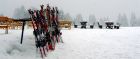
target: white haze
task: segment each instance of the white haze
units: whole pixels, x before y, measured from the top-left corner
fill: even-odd
[[[26,9],[28,9],[32,7],[40,8],[38,7],[42,4],[48,4],[48,3],[52,6],[58,6],[60,10],[61,9],[65,11],[63,12],[70,13],[71,16],[74,17],[78,14],[82,14],[82,15],[84,19],[88,19],[88,18],[90,14],[94,14],[97,18],[98,19],[105,17],[108,17],[110,19],[117,19],[117,17],[119,13],[124,14],[126,14],[129,18],[131,14],[131,12],[137,13],[136,14],[139,18],[140,16],[140,7],[139,9],[140,4],[140,0],[0,0],[0,5],[1,9],[0,10],[0,14],[5,14],[3,15],[13,17],[13,15],[15,8],[18,8],[22,6],[25,6]]]

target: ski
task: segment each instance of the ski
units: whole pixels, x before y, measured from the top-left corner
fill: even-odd
[[[45,10],[44,7],[44,5],[39,6],[42,8],[39,10],[28,10],[29,13],[31,18],[34,31],[33,31],[35,38],[35,43],[36,47],[40,50],[40,52],[42,59],[46,56],[47,56],[47,55],[46,51],[47,52],[50,50],[55,50],[55,47],[56,43],[57,43],[61,41],[63,42],[62,38],[61,40],[61,35],[62,33],[60,31],[58,17],[59,12],[58,11],[57,7],[50,8],[50,7],[48,4]]]

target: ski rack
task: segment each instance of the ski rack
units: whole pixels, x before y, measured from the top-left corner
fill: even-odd
[[[48,53],[48,50],[54,50],[55,48],[56,43],[60,43],[59,42],[63,43],[62,37],[61,36],[62,34],[60,30],[62,29],[59,28],[58,13],[57,7],[54,8],[53,6],[52,10],[48,4],[46,9],[43,9],[44,5],[39,6],[41,7],[41,10],[33,10],[29,9],[28,11],[30,15],[30,18],[17,19],[13,21],[18,21],[22,22],[22,28],[21,39],[20,44],[24,43],[23,42],[24,28],[26,24],[26,22],[31,21],[32,21],[32,26],[34,30],[33,32],[35,39],[35,44],[36,48],[40,50],[40,52],[42,59],[47,55],[46,53],[46,49]],[[45,14],[47,15],[44,15]]]

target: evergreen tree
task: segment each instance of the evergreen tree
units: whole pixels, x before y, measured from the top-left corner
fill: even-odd
[[[137,25],[137,21],[135,13],[131,13],[131,17],[130,22],[131,26],[136,26]]]
[[[120,13],[118,16],[118,18],[117,23],[121,23],[119,24],[124,27],[128,26],[128,20],[126,14],[121,15]]]
[[[76,19],[74,21],[76,25],[81,25],[80,22],[83,21],[82,15],[80,14],[79,13],[76,17]]]
[[[29,14],[27,10],[26,10],[24,6],[19,7],[21,8],[16,8],[14,14],[14,16],[13,17],[17,19],[24,18],[29,18]]]
[[[88,24],[90,25],[94,25],[96,21],[96,19],[95,15],[89,15],[89,19]]]

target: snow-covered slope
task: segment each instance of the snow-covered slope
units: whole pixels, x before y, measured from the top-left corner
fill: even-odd
[[[126,28],[116,29],[110,30],[112,29],[77,29],[73,28],[70,30],[62,30],[62,36],[64,43],[59,43],[56,45],[56,49],[53,51],[48,52],[46,59],[139,59],[140,57],[140,28],[138,27],[129,27],[131,28]],[[22,45],[20,44],[20,40],[21,30],[11,30],[10,29],[9,34],[4,34],[4,30],[0,30],[0,59],[41,59],[40,56],[40,55],[37,51],[36,53],[36,49],[34,45],[34,37],[32,34],[32,29],[29,29],[25,30],[24,40]]]

